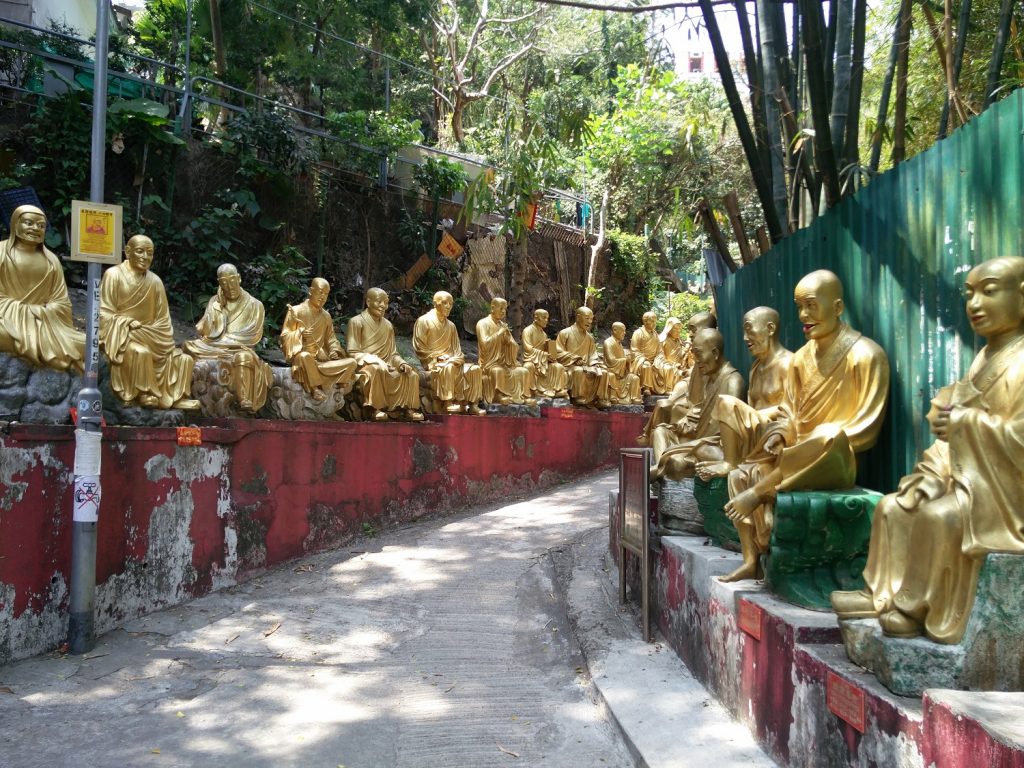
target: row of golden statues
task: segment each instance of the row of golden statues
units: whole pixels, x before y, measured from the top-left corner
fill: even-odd
[[[885,415],[889,386],[889,362],[880,346],[843,323],[843,286],[835,274],[821,269],[804,277],[795,287],[794,298],[806,342],[795,354],[778,342],[779,314],[766,306],[753,309],[743,317],[743,339],[754,358],[746,400],[742,375],[722,356],[723,340],[709,315],[691,318],[692,343],[697,365],[655,410],[638,442],[651,446],[656,462],[652,478],[727,477],[729,494],[726,511],[739,533],[743,562],[724,582],[761,577],[760,555],[766,552],[773,522],[773,505],[778,491],[846,489],[854,485],[858,456],[875,444]],[[927,418],[936,439],[895,492],[884,497],[874,512],[863,590],[832,593],[832,606],[841,619],[877,618],[884,633],[898,637],[925,636],[939,643],[956,643],[964,635],[985,554],[992,552],[1024,553],[1024,480],[1019,469],[1024,437],[1024,257],[1004,257],[975,266],[965,277],[966,313],[972,329],[987,341],[963,379],[938,391]]]
[[[591,332],[594,316],[589,307],[578,308],[574,324],[560,331],[553,341],[547,336],[548,312],[539,308],[517,343],[505,320],[508,304],[502,297],[491,300],[490,313],[476,324],[479,358],[476,364],[465,359],[455,325],[449,319],[454,297],[442,290],[433,296],[433,308],[415,322],[412,342],[422,370],[417,370],[398,354],[393,326],[385,317],[390,297],[379,287],[366,291],[365,311],[349,320],[345,349],[335,334],[333,321],[325,307],[331,286],[319,276],[311,281],[306,300],[287,309],[279,342],[292,375],[316,403],[325,401],[335,386],[358,383],[363,405],[380,421],[398,417],[421,422],[421,386],[433,412],[483,414],[485,404],[535,404],[536,397],[568,397],[578,406],[599,407],[642,403],[642,393],[667,393],[690,369],[680,321],[671,317],[663,334],[656,333],[657,316],[648,312],[632,338],[632,349],[624,350],[625,325],[617,322],[599,350]],[[126,244],[124,261],[105,271],[101,282],[99,343],[110,363],[110,387],[125,404],[157,409],[198,409],[200,404],[190,396],[195,361],[214,360],[226,365],[230,380],[227,385],[241,410],[254,413],[264,406],[273,379],[271,369],[253,350],[264,334],[264,306],[241,287],[241,277],[234,265],[224,264],[217,271],[218,288],[196,327],[199,337],[176,348],[164,284],[151,270],[155,245],[146,235],[134,235]],[[0,349],[40,366],[81,371],[85,337],[72,326],[71,308],[60,262],[45,246],[46,215],[34,206],[21,206],[11,216],[11,236],[0,251]]]

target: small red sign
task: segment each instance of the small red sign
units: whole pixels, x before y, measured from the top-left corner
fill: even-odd
[[[570,408],[560,408],[559,411],[559,417],[563,419],[571,419],[575,418],[575,411]]]
[[[741,597],[738,601],[738,624],[740,629],[752,637],[757,640],[761,640],[761,633],[763,614],[763,608]]]
[[[827,674],[826,689],[826,697],[828,709],[835,715],[849,724],[861,733],[865,732],[866,725],[865,718],[865,694],[863,690],[829,670]]]
[[[177,427],[177,444],[180,446],[200,446],[202,443],[202,435],[201,428],[195,427]]]

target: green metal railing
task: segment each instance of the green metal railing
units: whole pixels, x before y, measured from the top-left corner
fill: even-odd
[[[984,260],[1005,255],[1024,255],[1024,229],[1020,222],[1024,179],[1024,92],[1018,90],[931,148],[874,179],[871,184],[826,213],[811,226],[784,239],[761,258],[729,277],[717,294],[720,323],[727,338],[727,355],[742,368],[749,355],[742,342],[740,319],[745,311],[760,304],[776,307],[782,315],[782,339],[793,350],[804,342],[792,300],[793,287],[803,274],[818,268],[830,268],[842,278],[846,292],[846,317],[851,325],[877,341],[888,352],[892,373],[889,414],[878,446],[869,453],[861,468],[861,481],[876,490],[891,491],[932,439],[925,417],[936,390],[963,375],[980,346],[965,317],[962,286],[967,270]]]

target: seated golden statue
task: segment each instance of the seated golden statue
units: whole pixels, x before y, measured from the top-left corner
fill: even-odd
[[[532,374],[533,396],[554,397],[568,397],[568,377],[565,369],[555,358],[548,348],[549,339],[545,330],[549,320],[549,312],[543,309],[535,309],[533,323],[524,329],[521,336],[524,365]]]
[[[612,326],[612,335],[605,339],[603,346],[603,358],[605,366],[609,373],[609,398],[612,403],[621,404],[638,404],[642,403],[640,384],[640,378],[634,373],[630,372],[631,356],[624,349],[622,345],[626,330],[625,324],[616,321]]]
[[[768,421],[777,410],[769,411],[764,410],[780,405],[784,396],[784,386],[794,354],[782,346],[778,336],[780,321],[778,312],[771,308],[761,306],[748,311],[743,318],[743,340],[755,359],[750,368],[747,401],[752,408],[762,412],[762,417]],[[721,432],[722,457],[697,463],[697,475],[704,480],[727,475],[756,447],[748,441],[755,436],[754,432],[738,433],[726,427]]]
[[[720,430],[714,406],[720,395],[742,398],[746,392],[746,385],[742,376],[724,356],[724,338],[717,329],[706,329],[698,332],[692,342],[696,360],[695,369],[701,378],[702,401],[692,403],[679,421],[656,426],[651,440],[656,465],[649,475],[653,479],[664,477],[675,480],[694,476],[697,463],[718,460],[722,457]]]
[[[125,246],[126,260],[106,270],[101,280],[100,343],[110,362],[110,385],[115,394],[127,404],[151,408],[175,408],[193,410],[199,408],[199,403],[189,397],[195,360],[175,347],[173,331],[165,289],[160,278],[149,270],[154,254],[153,241],[145,235],[134,235]]]
[[[676,384],[667,398],[663,398],[656,403],[643,430],[637,439],[637,443],[642,446],[648,445],[655,426],[681,421],[690,406],[691,397],[695,402],[700,402],[702,398],[700,387],[702,383],[701,378],[694,365],[691,365],[687,375]],[[699,312],[692,315],[687,324],[689,338],[693,339],[700,330],[717,327],[717,320],[710,312]],[[692,356],[692,352],[688,351],[688,356]]]
[[[241,278],[236,267],[230,264],[223,264],[217,269],[218,291],[209,301],[204,315],[195,327],[200,338],[184,342],[182,346],[185,352],[194,358],[219,360],[229,366],[230,374],[228,388],[235,398],[240,409],[255,413],[265,404],[272,377],[271,368],[257,356],[252,347],[263,337],[264,323],[264,305],[241,287]]]
[[[689,343],[681,338],[682,326],[682,321],[675,317],[668,317],[665,327],[659,338],[661,350],[656,362],[663,372],[666,382],[672,383],[665,391],[669,393],[676,383],[688,374],[694,363],[693,356]]]
[[[576,310],[576,322],[571,326],[560,331],[556,338],[556,358],[567,370],[570,380],[569,388],[573,403],[580,406],[594,405],[599,408],[609,407],[609,374],[597,352],[596,343],[590,331],[594,318],[593,311],[587,307],[581,307]]]
[[[883,349],[840,321],[844,307],[842,286],[836,274],[820,269],[805,276],[795,287],[794,297],[807,343],[794,354],[784,389],[784,400],[778,408],[764,413],[735,398],[720,398],[716,410],[723,434],[727,428],[741,435],[734,444],[755,447],[745,457],[725,456],[724,461],[740,463],[728,475],[729,497],[725,512],[737,527],[744,563],[721,580],[730,581],[760,577],[759,555],[767,550],[771,534],[773,503],[778,490],[824,490],[852,488],[856,474],[856,455],[874,445],[882,424],[888,398],[889,364]]]
[[[665,361],[662,355],[662,343],[656,329],[658,319],[656,313],[649,311],[642,316],[643,325],[635,330],[631,337],[630,344],[631,357],[630,370],[640,378],[641,390],[644,395],[669,393],[676,382],[677,377],[674,367],[664,365]]]
[[[433,297],[434,308],[416,320],[413,331],[413,345],[424,372],[424,378],[432,397],[434,409],[452,414],[466,412],[480,416],[486,412],[479,405],[482,395],[482,380],[480,367],[465,361],[456,327],[448,318],[454,303],[452,294],[439,290]]]
[[[496,297],[490,301],[490,314],[477,322],[476,331],[478,346],[479,365],[482,372],[482,392],[484,401],[488,403],[513,404],[534,404],[531,394],[532,388],[532,376],[529,370],[518,363],[519,348],[505,320],[508,304],[504,298]]]
[[[81,372],[83,368],[85,337],[72,326],[72,309],[60,261],[44,244],[47,221],[43,211],[33,205],[17,207],[11,216],[9,239],[0,244],[0,351],[17,356],[36,366]]]
[[[973,268],[966,277],[966,312],[973,330],[988,342],[976,356],[965,378],[938,391],[927,418],[937,441],[927,448],[911,473],[901,479],[897,491],[884,497],[874,511],[863,592],[833,592],[832,604],[840,618],[878,617],[883,633],[904,638],[923,634],[935,642],[951,644],[961,640],[973,607],[980,569],[988,552],[1024,553],[1024,485],[1020,480],[1021,448],[1024,435],[1024,258],[1008,257],[989,260]]]
[[[347,342],[349,354],[354,358],[358,366],[356,377],[362,380],[361,388],[364,405],[374,409],[374,420],[384,421],[403,412],[411,421],[422,421],[424,417],[419,410],[419,375],[398,353],[393,326],[385,316],[389,303],[388,293],[379,288],[370,288],[365,295],[366,308],[358,315],[350,319],[347,328]]]
[[[357,364],[353,358],[349,357],[337,338],[331,317],[324,308],[330,289],[329,283],[318,276],[311,281],[307,300],[296,305],[288,305],[280,336],[280,344],[286,360],[291,366],[293,380],[300,384],[315,402],[322,402],[328,399],[327,390],[341,383],[347,383],[352,380]]]

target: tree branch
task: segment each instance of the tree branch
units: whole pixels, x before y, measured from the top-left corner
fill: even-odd
[[[487,96],[489,89],[496,77],[530,52],[533,49],[534,45],[531,41],[519,51],[506,57],[496,65],[480,89],[472,94],[468,94],[478,99]]]
[[[531,0],[537,3],[611,12],[626,13],[634,14],[674,8],[695,8],[700,7],[700,2],[691,0],[633,6],[606,5],[578,0]],[[713,0],[710,5],[733,5],[733,0]],[[796,2],[796,0],[780,0],[784,2]]]

